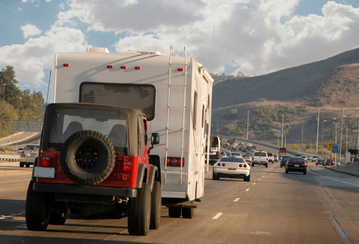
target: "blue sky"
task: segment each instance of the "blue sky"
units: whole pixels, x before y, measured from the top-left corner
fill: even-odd
[[[106,47],[112,52],[122,52],[130,49],[145,50],[157,50],[166,56],[170,45],[173,45],[177,54],[181,53],[184,46],[191,56],[204,65],[209,72],[216,73],[236,74],[240,71],[249,76],[269,73],[278,70],[324,59],[351,49],[358,48],[359,0],[194,0],[190,1],[178,0],[54,0],[0,0],[0,31],[3,35],[0,39],[0,68],[10,65],[14,66],[20,88],[41,91],[46,99],[49,71],[53,69],[53,59],[55,52],[84,52],[88,46]]]

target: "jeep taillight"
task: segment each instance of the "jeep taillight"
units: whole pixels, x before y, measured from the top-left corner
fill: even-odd
[[[220,152],[217,152],[217,156],[220,157]]]
[[[181,158],[177,157],[168,157],[167,160],[167,166],[171,166],[180,167],[182,164],[182,168],[184,165],[184,157],[182,162]]]
[[[42,157],[40,161],[40,166],[43,167],[49,167],[51,162],[50,157],[44,156],[46,157]]]
[[[131,171],[132,166],[132,162],[124,162],[123,165],[123,171],[126,172],[127,172]]]

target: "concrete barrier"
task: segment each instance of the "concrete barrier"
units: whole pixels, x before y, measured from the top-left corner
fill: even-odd
[[[20,155],[0,155],[0,161],[7,161],[12,162],[19,161],[20,159]]]

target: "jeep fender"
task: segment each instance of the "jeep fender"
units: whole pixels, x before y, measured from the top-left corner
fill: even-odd
[[[138,166],[138,170],[136,182],[136,187],[137,189],[142,188],[144,182],[145,184],[147,180],[147,165],[142,163],[141,162]],[[151,191],[152,191],[157,172],[157,167],[152,165],[150,165],[149,173],[148,184],[150,185]]]

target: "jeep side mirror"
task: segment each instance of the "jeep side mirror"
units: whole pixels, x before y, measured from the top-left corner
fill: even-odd
[[[159,144],[160,142],[160,138],[159,133],[152,133],[151,138],[151,145]]]

